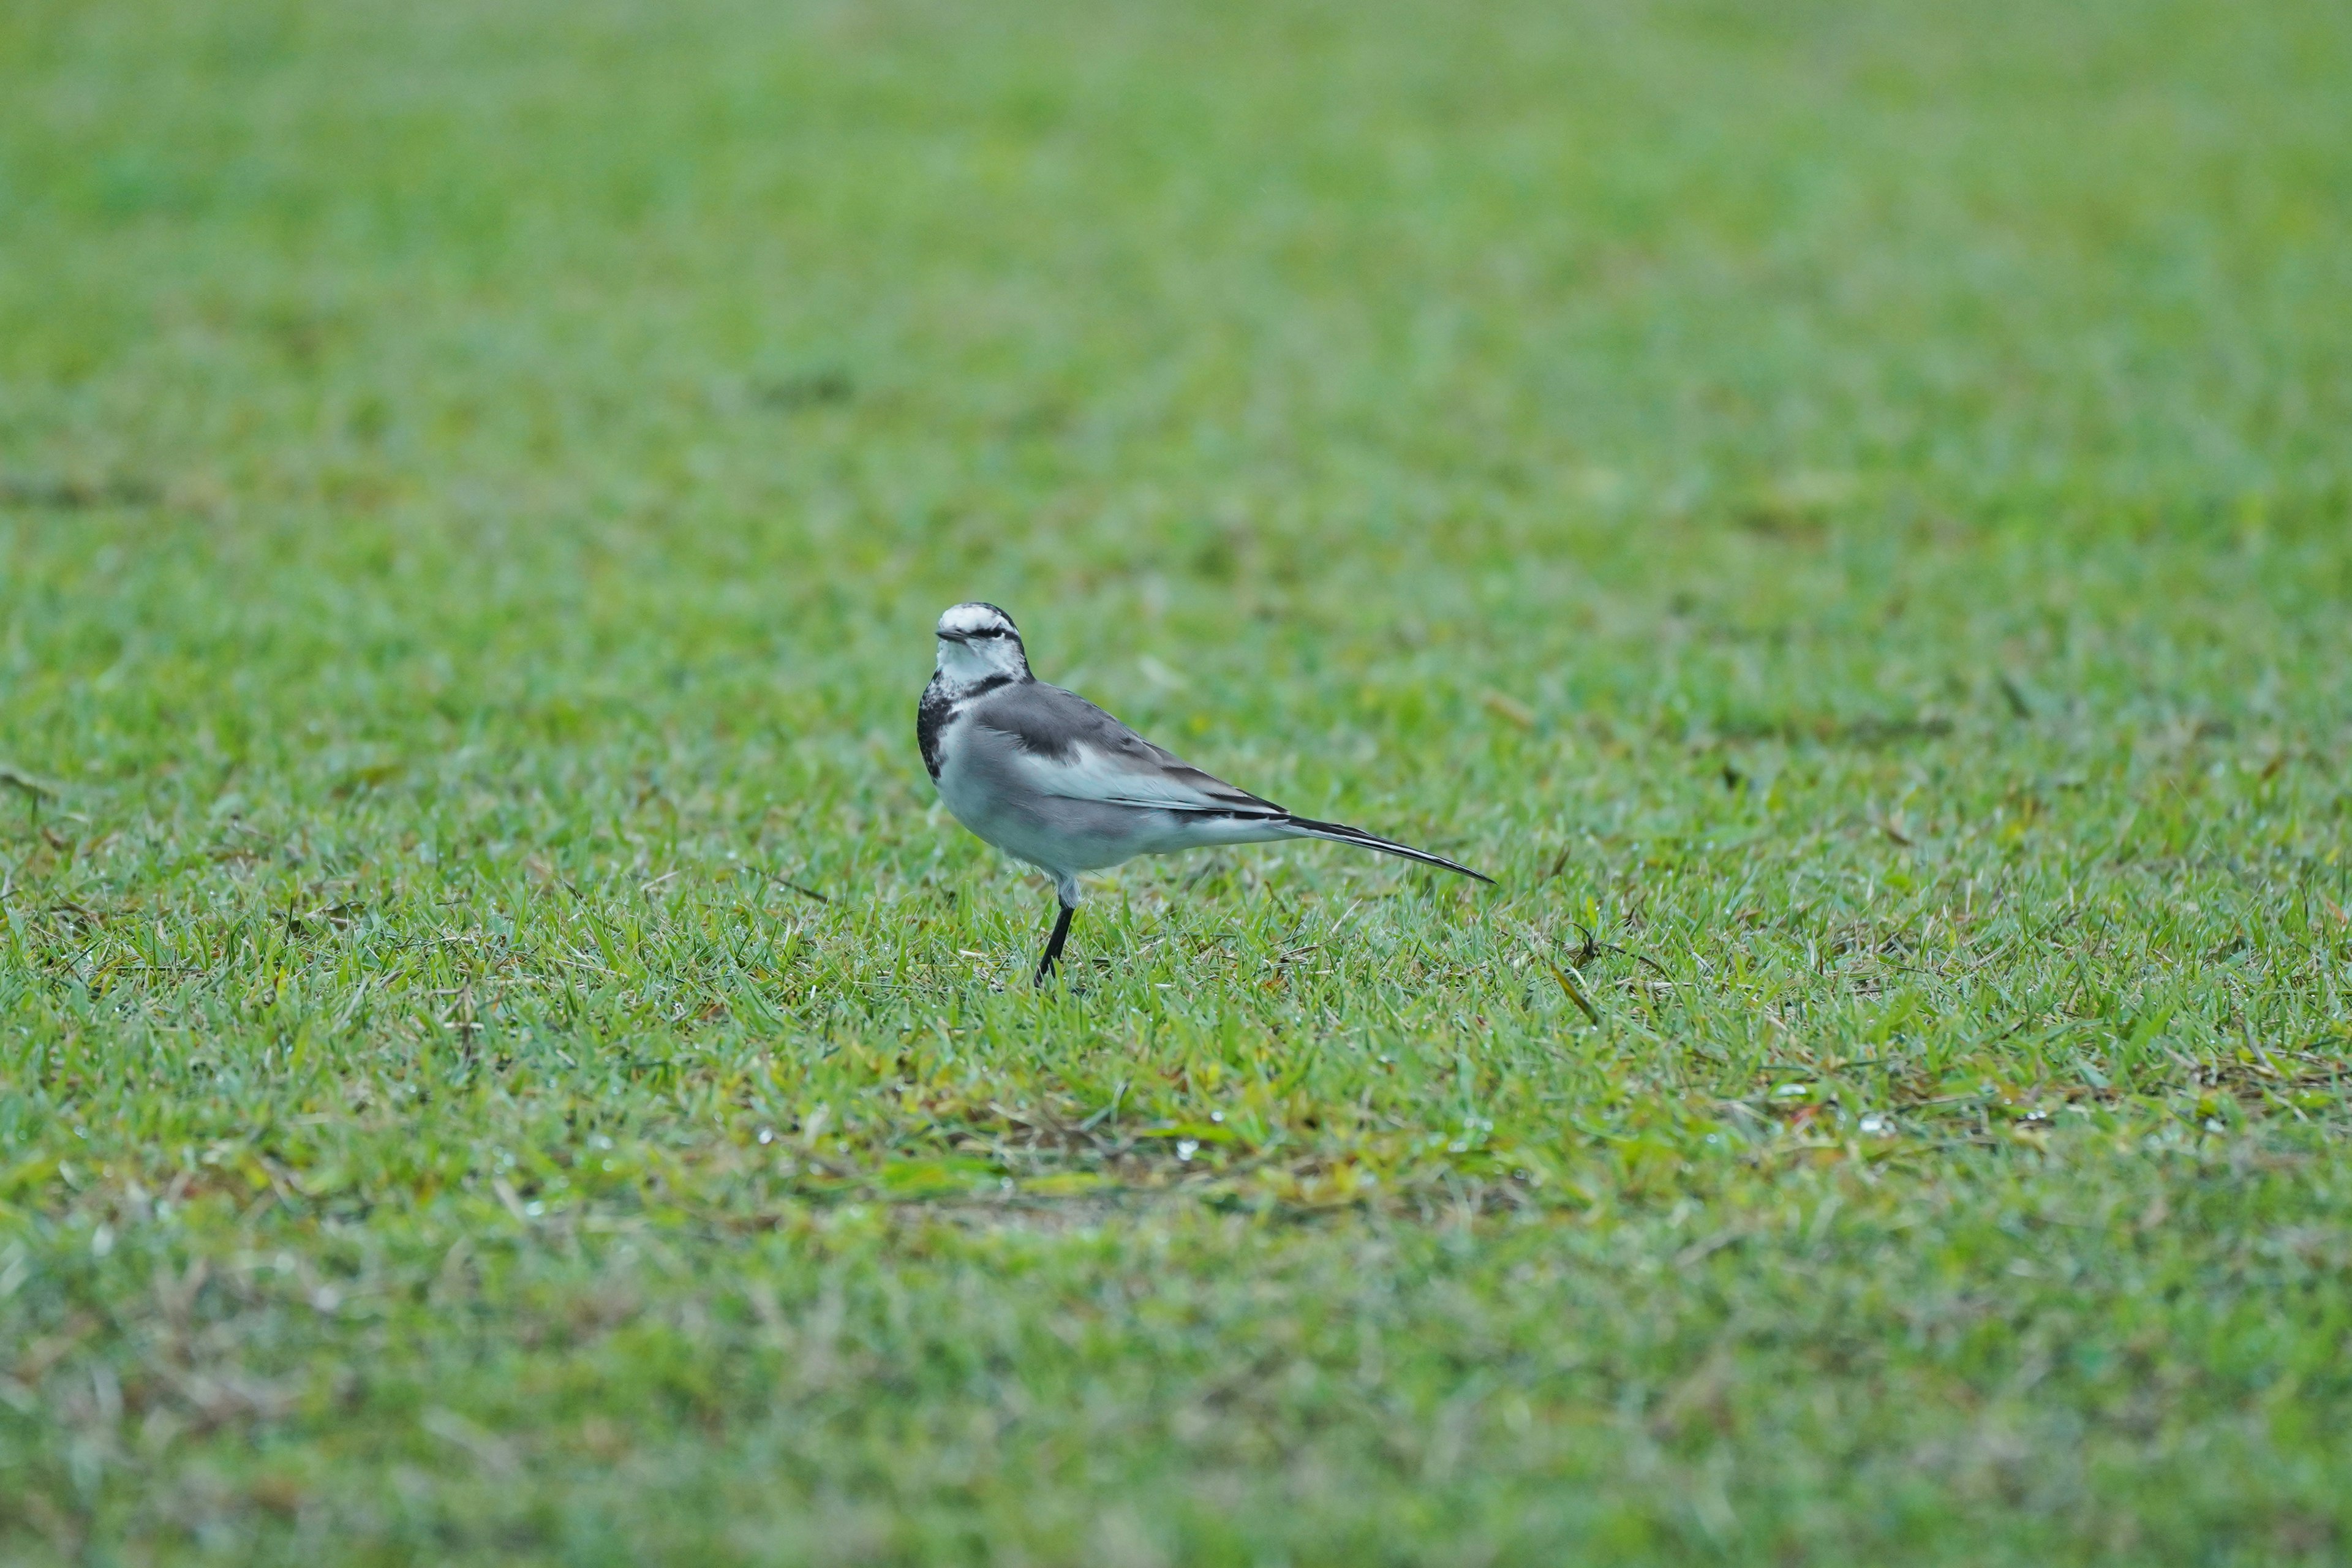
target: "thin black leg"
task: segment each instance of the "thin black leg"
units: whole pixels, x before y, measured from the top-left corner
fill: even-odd
[[[1060,905],[1058,917],[1034,975],[1034,983],[1042,986],[1053,973],[1066,942],[1075,912],[1074,905]]]

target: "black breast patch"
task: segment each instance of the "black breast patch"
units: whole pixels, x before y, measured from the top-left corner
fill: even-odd
[[[919,701],[917,718],[917,735],[923,761],[929,777],[936,784],[940,772],[940,735],[955,707],[936,680],[926,687]]]
[[[927,685],[919,703],[917,731],[919,744],[927,772],[936,785],[941,770],[940,741],[946,729],[969,701],[1010,682],[1010,677],[994,676],[953,694],[936,679]]]

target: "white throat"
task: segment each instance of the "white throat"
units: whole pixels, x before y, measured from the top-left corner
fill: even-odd
[[[1000,637],[962,643],[941,637],[937,643],[937,673],[941,683],[950,689],[967,688],[995,678],[1019,679],[1028,674],[1025,656],[1016,637]]]

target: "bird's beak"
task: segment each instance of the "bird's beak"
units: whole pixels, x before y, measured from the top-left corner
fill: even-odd
[[[940,640],[961,644],[969,644],[969,635],[960,632],[942,630],[935,634]]]

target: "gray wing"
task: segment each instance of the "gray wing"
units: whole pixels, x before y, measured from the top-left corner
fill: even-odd
[[[1024,778],[1041,793],[1073,799],[1231,816],[1286,818],[1290,815],[1280,805],[1238,789],[1149,742],[1097,706],[1066,689],[1032,679],[1016,682],[982,697],[970,710],[974,722],[1010,739]]]

